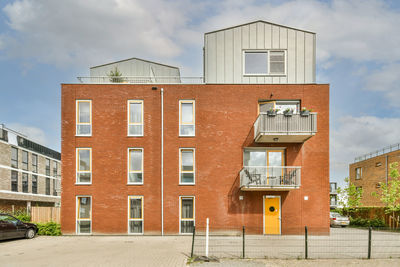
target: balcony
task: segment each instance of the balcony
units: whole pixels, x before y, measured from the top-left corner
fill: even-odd
[[[272,116],[265,114],[260,114],[254,124],[254,141],[260,143],[268,143],[272,142],[277,143],[303,143],[317,133],[317,113],[312,112],[307,116],[303,116],[299,114],[294,114],[291,116],[286,116],[282,114],[279,114]]]
[[[148,76],[92,76],[88,77],[77,77],[80,83],[91,84],[203,84],[204,82],[203,77],[192,77],[170,76],[158,76],[154,77]]]
[[[301,183],[301,167],[293,166],[286,166],[268,167],[264,166],[260,167],[255,167],[245,166],[240,172],[240,184],[241,190],[246,191],[267,191],[272,190],[283,191],[287,190],[296,189],[300,187]]]

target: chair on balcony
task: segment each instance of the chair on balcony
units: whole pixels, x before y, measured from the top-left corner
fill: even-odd
[[[248,176],[249,180],[248,184],[247,185],[247,186],[251,184],[261,185],[261,174],[255,172],[257,171],[255,169],[253,173],[250,173],[248,170],[248,169],[245,168],[244,171],[247,176]]]

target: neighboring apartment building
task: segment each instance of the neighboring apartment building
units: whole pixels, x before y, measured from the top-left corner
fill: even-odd
[[[396,162],[400,162],[400,143],[398,143],[384,148],[355,158],[355,162],[349,165],[349,172],[350,182],[354,184],[356,187],[360,187],[363,189],[362,206],[371,207],[380,207],[384,206],[378,197],[372,195],[373,192],[379,192],[380,184],[378,183],[386,183],[391,179],[389,175],[390,173],[390,164]]]
[[[213,231],[247,227],[248,231],[263,234],[302,234],[306,225],[312,233],[329,233],[329,84],[315,84],[315,33],[291,28],[262,21],[258,21],[205,34],[204,55],[204,77],[194,78],[166,75],[153,78],[148,65],[142,68],[148,70],[147,76],[133,77],[129,71],[123,71],[124,77],[117,80],[106,76],[79,77],[79,84],[62,84],[62,149],[63,155],[62,232],[68,234],[192,234],[193,226],[203,228],[208,217]],[[304,107],[314,110],[308,114],[299,112]],[[291,110],[294,114],[282,114],[285,109]],[[266,114],[279,108],[278,114]]]
[[[337,187],[337,183],[335,182],[331,182],[330,185],[330,208],[332,209],[336,209],[338,205],[338,200]]]
[[[0,210],[10,211],[20,209],[28,209],[32,206],[60,206],[61,154],[51,149],[34,142],[22,134],[7,128],[2,123],[0,126]]]

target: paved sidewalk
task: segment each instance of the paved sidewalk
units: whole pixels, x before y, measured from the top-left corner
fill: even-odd
[[[45,237],[40,236],[30,240],[20,239],[22,240],[0,241],[0,265],[5,266],[113,266],[186,266],[187,257],[191,247],[191,237],[187,236],[76,236]]]

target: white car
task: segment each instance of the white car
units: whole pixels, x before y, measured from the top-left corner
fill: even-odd
[[[350,221],[348,217],[346,216],[340,215],[339,213],[335,212],[330,212],[330,225],[331,227],[336,226],[346,227],[347,226],[350,224]]]

